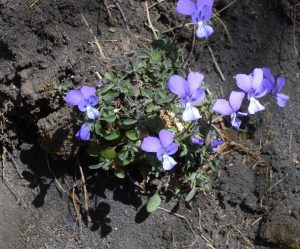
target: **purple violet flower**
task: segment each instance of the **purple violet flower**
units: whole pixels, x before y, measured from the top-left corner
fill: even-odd
[[[219,145],[223,144],[223,141],[219,138],[217,139],[211,139],[210,145],[213,152],[216,152],[218,149]]]
[[[198,138],[194,136],[191,138],[191,143],[195,145],[203,145],[205,141],[204,140],[203,138]]]
[[[69,104],[73,106],[78,106],[79,110],[82,112],[86,112],[88,118],[94,120],[99,116],[99,112],[96,108],[92,107],[94,106],[98,103],[99,99],[96,95],[96,90],[94,87],[84,86],[79,90],[70,90],[67,94],[65,98],[65,101]]]
[[[283,107],[285,106],[287,101],[289,100],[289,96],[286,95],[280,92],[285,85],[285,81],[284,77],[278,77],[276,83],[276,87],[275,84],[275,79],[273,75],[271,73],[269,68],[262,68],[265,79],[264,80],[264,85],[267,89],[270,94],[276,97],[277,102],[278,106]]]
[[[231,117],[231,123],[233,127],[239,128],[241,124],[241,120],[236,116],[246,116],[247,114],[248,113],[238,112],[240,108],[245,95],[246,94],[242,92],[232,91],[229,98],[229,101],[228,101],[224,99],[217,99],[217,100],[211,109],[215,112],[222,115],[230,115]]]
[[[86,141],[90,139],[90,134],[91,124],[87,123],[86,123],[82,124],[82,125],[80,129],[75,135],[76,137],[81,139],[82,140]]]
[[[163,162],[163,168],[166,170],[170,170],[178,163],[169,155],[171,155],[175,154],[178,150],[178,146],[177,144],[172,141],[174,141],[174,137],[173,133],[167,130],[164,129],[159,132],[159,138],[150,136],[145,137],[141,145],[141,149],[146,152],[156,152],[156,157],[157,155],[158,160]]]
[[[243,74],[238,74],[235,76],[237,85],[238,87],[247,93],[250,103],[248,107],[248,112],[251,114],[264,110],[266,108],[256,99],[262,97],[266,95],[268,91],[265,87],[263,81],[263,70],[259,68],[255,68],[257,69],[254,69],[253,73],[249,75]]]
[[[206,23],[211,19],[212,15],[212,9],[214,1],[215,0],[196,0],[198,1],[194,2],[191,0],[179,0],[177,3],[176,11],[180,13],[180,14],[187,15],[191,16],[192,20],[192,24],[193,23],[198,25],[196,32],[196,36],[199,38],[204,38],[202,37],[208,38],[213,32],[213,28],[209,25]]]
[[[185,108],[182,117],[184,121],[193,121],[201,118],[200,112],[194,105],[202,101],[205,97],[205,90],[202,88],[200,86],[204,78],[203,74],[196,72],[190,72],[188,76],[187,80],[180,76],[176,75],[171,76],[168,82],[168,87],[170,91],[177,95],[181,98],[181,103]]]

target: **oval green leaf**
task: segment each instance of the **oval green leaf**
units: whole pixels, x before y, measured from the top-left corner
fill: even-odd
[[[109,147],[103,150],[101,150],[100,155],[105,158],[109,159],[113,159],[116,158],[117,154],[114,147]]]
[[[119,138],[119,133],[117,131],[113,131],[113,132],[107,135],[103,136],[104,138],[105,139],[109,141],[114,140],[118,138]]]
[[[161,199],[159,195],[157,193],[153,195],[149,200],[147,204],[146,208],[149,213],[151,213],[158,209],[161,203]]]
[[[186,202],[190,202],[194,197],[196,194],[196,184],[193,184],[192,188],[188,194],[186,195],[185,200]]]
[[[126,126],[132,125],[138,122],[136,121],[138,120],[130,119],[124,119],[126,120],[121,120],[121,125]]]
[[[139,137],[138,132],[134,130],[128,130],[130,131],[126,131],[126,133],[125,133],[128,139],[133,140],[131,141],[136,141]]]
[[[126,176],[125,172],[121,169],[117,169],[117,171],[116,169],[114,173],[115,175],[115,176],[121,179],[124,179]]]

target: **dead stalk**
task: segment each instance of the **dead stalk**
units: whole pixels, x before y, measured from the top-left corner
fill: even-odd
[[[40,0],[36,0],[30,5],[30,9],[31,8]]]
[[[81,12],[81,16],[83,21],[88,28],[89,32],[93,35],[94,39],[94,43],[95,43],[99,51],[100,55],[102,58],[106,58],[106,57],[103,50],[101,45],[93,31],[90,27],[90,26],[83,14]]]
[[[296,34],[296,30],[297,20],[296,22],[297,13],[296,11],[298,6],[300,6],[300,3],[297,3],[294,7],[293,13],[292,16],[292,21],[293,25],[292,32],[293,43],[295,54],[298,58],[297,40]]]
[[[220,22],[224,29],[226,34],[227,34],[229,41],[232,42],[231,36],[226,25],[222,20],[222,19],[217,16],[214,17]]]
[[[121,7],[117,1],[115,0],[114,1],[114,2],[120,12],[123,19],[126,27],[129,32],[130,30],[128,24],[127,18],[126,17]]]
[[[76,196],[75,191],[75,187],[76,187],[74,184],[71,195],[72,196],[72,200],[76,216],[76,222],[78,222],[79,228],[80,239],[81,237],[82,239],[82,227],[81,218],[80,209],[76,199],[75,198]]]
[[[170,214],[171,214],[184,220],[187,224],[194,235],[195,236],[195,240],[191,245],[187,246],[181,246],[184,247],[190,247],[198,241],[199,237],[193,228],[191,224],[188,219],[184,216],[177,213],[174,213],[167,209],[160,207],[159,208],[159,209],[169,213]]]
[[[13,154],[10,154],[7,150],[7,154],[9,158],[14,166],[20,178],[23,179],[23,176],[17,164],[12,155]]]
[[[79,168],[81,176],[81,179],[83,184],[84,200],[84,210],[85,208],[88,223],[92,222],[91,221],[91,219],[89,213],[88,196],[88,194],[86,184],[85,178],[81,165],[80,166],[79,161],[77,158],[78,162]]]
[[[208,44],[207,46],[210,53],[214,64],[218,73],[219,73],[220,77],[222,80],[223,81],[225,81],[225,78],[219,65],[210,46]]]
[[[191,57],[193,53],[194,49],[195,42],[196,38],[195,34],[196,30],[194,26],[194,33],[192,43],[192,47],[188,56],[184,64],[183,63],[183,68],[186,68]]]
[[[52,169],[48,156],[47,152],[46,155],[46,161],[48,168],[49,172],[50,172],[54,179],[55,185],[57,189],[60,193],[60,194],[65,193],[66,193],[66,190],[62,187],[60,183],[56,177]]]
[[[149,26],[153,34],[154,38],[154,40],[158,40],[158,37],[155,30],[153,25],[151,21],[149,10],[148,6],[148,2],[146,0],[145,2],[145,6],[147,18]]]

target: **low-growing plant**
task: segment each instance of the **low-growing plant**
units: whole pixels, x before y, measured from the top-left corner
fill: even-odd
[[[79,114],[75,120],[76,124],[81,127],[75,135],[80,139],[87,142],[87,151],[88,155],[97,159],[97,163],[89,167],[93,169],[99,169],[111,171],[119,178],[131,177],[128,169],[134,167],[139,172],[143,179],[140,183],[140,188],[152,196],[149,200],[147,209],[150,213],[157,209],[161,202],[160,195],[169,192],[176,196],[185,195],[185,199],[188,203],[195,196],[197,187],[207,185],[207,173],[217,167],[214,159],[219,147],[224,143],[212,123],[214,113],[230,117],[231,125],[238,130],[242,122],[242,117],[256,113],[265,109],[258,99],[269,93],[276,97],[279,106],[283,107],[289,97],[280,92],[285,83],[284,78],[279,77],[275,86],[275,80],[268,68],[256,68],[250,75],[240,74],[235,75],[237,87],[243,91],[232,91],[228,100],[222,99],[214,100],[213,96],[208,91],[204,75],[198,72],[191,71],[186,74],[180,67],[181,51],[173,40],[159,35],[159,39],[153,42],[151,48],[147,51],[135,53],[133,62],[128,69],[126,74],[117,75],[112,72],[105,73],[104,78],[98,81],[95,87],[83,86],[78,90],[70,90],[64,98],[67,103],[78,108]],[[211,18],[213,1],[202,1],[179,0],[176,11],[183,14],[192,16],[192,20],[198,24],[197,37],[207,37],[212,33],[212,28],[205,23]],[[249,102],[248,112],[239,112],[246,95]]]

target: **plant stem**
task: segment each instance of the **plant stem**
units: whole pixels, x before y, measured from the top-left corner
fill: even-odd
[[[187,128],[185,128],[185,130],[181,133],[176,136],[175,139],[177,139],[183,135],[188,131],[189,131],[189,130],[194,123],[195,122],[191,122]],[[179,139],[179,141],[183,140],[184,139]],[[183,137],[185,138],[188,136]]]

